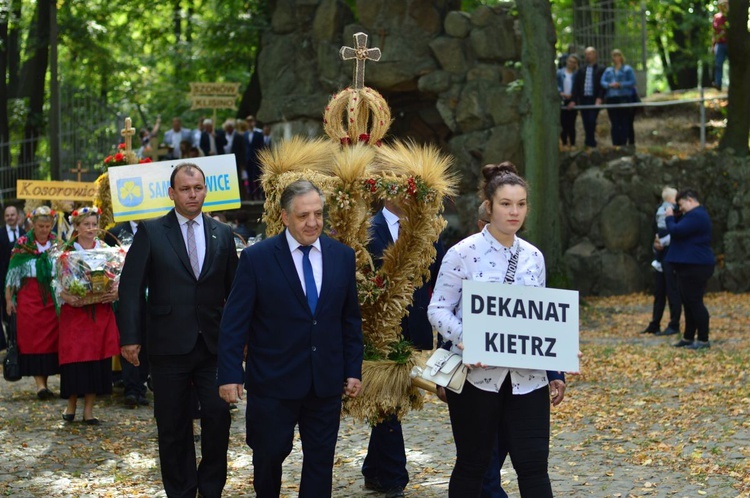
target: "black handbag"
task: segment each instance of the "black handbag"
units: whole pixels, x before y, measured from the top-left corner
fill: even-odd
[[[18,381],[22,378],[20,368],[19,357],[16,334],[16,317],[14,313],[9,319],[8,328],[8,336],[7,341],[8,345],[6,354],[3,361],[3,376],[6,381],[10,382],[14,382]]]

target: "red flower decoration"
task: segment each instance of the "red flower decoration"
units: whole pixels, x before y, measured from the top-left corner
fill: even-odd
[[[138,162],[141,164],[146,163],[151,163],[152,161],[153,160],[149,157],[142,159]]]
[[[359,137],[359,141],[361,142],[368,143],[370,138],[370,135],[368,134],[360,134]]]
[[[114,160],[120,162],[118,161],[122,161],[124,159],[124,155],[123,154],[118,152],[114,157]]]
[[[111,156],[107,156],[104,161],[105,164],[109,164],[112,160],[114,158],[110,155]]]
[[[126,148],[126,144],[125,143],[122,143],[118,144],[118,149],[121,150],[125,149]]]

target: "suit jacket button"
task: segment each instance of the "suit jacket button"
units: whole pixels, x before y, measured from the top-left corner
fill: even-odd
[[[312,348],[313,353],[314,352],[316,351],[316,347],[314,345]]]
[[[317,325],[317,321],[315,320],[313,320],[312,324],[315,325]]]

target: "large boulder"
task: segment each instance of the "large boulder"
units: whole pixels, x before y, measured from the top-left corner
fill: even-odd
[[[461,38],[465,38],[470,32],[472,26],[471,25],[470,15],[468,13],[459,11],[452,11],[447,14],[444,23],[445,32],[452,37]]]
[[[520,134],[520,126],[518,122],[494,127],[491,130],[491,134],[486,144],[482,162],[486,164],[493,163],[499,163],[505,161],[510,161],[517,165],[522,163],[523,153],[522,142]]]
[[[461,40],[453,37],[441,36],[432,40],[429,45],[435,58],[436,58],[441,68],[452,73],[460,74],[465,73],[468,67],[468,63],[466,55],[464,51],[464,45]]]
[[[330,43],[335,41],[340,43],[344,26],[352,22],[353,16],[350,8],[341,0],[322,0],[316,11],[312,26],[312,35],[314,43],[319,43],[323,42]]]
[[[452,79],[450,74],[446,71],[438,70],[439,71],[434,71],[421,77],[418,81],[418,88],[420,92],[432,94],[439,94],[448,91],[452,85]]]
[[[617,195],[610,201],[602,211],[599,220],[600,229],[605,247],[611,251],[628,251],[634,248],[638,245],[640,238],[640,217],[637,209],[627,195]]]
[[[639,265],[635,258],[629,254],[622,252],[613,252],[605,250],[601,252],[601,266],[599,270],[599,285],[598,294],[603,296],[627,294],[642,291],[644,284],[644,271]]]
[[[571,227],[576,234],[586,235],[590,230],[595,219],[609,202],[616,192],[616,188],[612,181],[606,178],[603,172],[597,168],[589,168],[573,182],[572,203],[570,214]]]
[[[491,132],[487,130],[480,131],[459,135],[450,140],[448,144],[449,150],[456,160],[455,162],[459,178],[459,191],[463,192],[467,192],[466,196],[476,191],[481,176],[480,171],[483,164],[480,160],[483,156],[485,147]]]
[[[601,257],[595,246],[589,240],[585,239],[564,252],[564,261],[575,289],[579,291],[581,295],[589,295],[595,292],[597,285],[597,278],[601,270]]]
[[[477,58],[481,60],[507,61],[519,58],[519,48],[516,43],[512,20],[506,20],[502,17],[496,16],[497,20],[488,25],[473,29],[470,34],[471,46]]]

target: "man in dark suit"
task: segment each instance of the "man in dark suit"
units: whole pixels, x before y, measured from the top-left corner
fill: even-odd
[[[216,355],[221,317],[237,266],[237,256],[231,228],[201,213],[206,194],[205,176],[197,165],[182,162],[172,172],[168,193],[175,206],[167,215],[140,224],[125,261],[120,283],[120,332],[123,358],[138,367],[141,346],[142,314],[146,314],[148,352],[154,395],[154,411],[158,429],[159,451],[163,484],[168,497],[194,498],[197,490],[203,497],[220,497],[226,480],[228,439],[230,424],[229,406],[216,393]],[[193,388],[197,393],[201,407],[202,459],[196,470],[190,399]]]
[[[598,65],[597,60],[597,51],[592,47],[587,47],[584,53],[586,63],[575,75],[573,89],[573,100],[568,104],[568,108],[572,109],[577,105],[601,105],[604,94],[604,90],[601,86],[601,78],[606,67]],[[596,123],[599,111],[598,109],[591,109],[587,110],[581,110],[581,115],[585,133],[585,145],[588,147],[596,147]]]
[[[4,211],[4,221],[5,225],[3,229],[0,229],[0,276],[3,288],[8,269],[11,253],[17,239],[26,233],[20,222],[19,209],[14,205],[7,205]],[[0,333],[0,350],[7,349],[7,341],[4,333]],[[5,306],[2,306],[2,319],[4,324],[7,324],[9,320]]]
[[[136,366],[125,360],[121,361],[121,381],[124,387],[123,404],[127,407],[134,408],[139,405],[146,406],[150,404],[146,396],[149,371],[147,348],[145,342],[146,315],[143,314],[141,333],[141,348],[138,356],[140,365]],[[138,221],[127,221],[114,225],[103,238],[108,245],[113,246],[131,244],[138,229]],[[119,307],[116,312],[118,323],[120,320]],[[144,301],[143,306],[147,305]]]
[[[387,498],[395,498],[404,496],[404,489],[409,480],[406,464],[405,446],[401,422],[394,416],[372,427],[367,456],[363,462],[362,471],[366,488],[384,493]],[[430,267],[431,280],[414,291],[412,304],[407,315],[401,320],[402,338],[411,342],[415,349],[431,351],[434,347],[434,336],[432,327],[427,318],[427,309],[444,253],[442,242],[438,241],[435,245],[437,255]],[[382,264],[383,252],[398,239],[399,227],[399,220],[403,215],[401,208],[393,201],[386,201],[385,206],[371,220],[371,239],[367,247],[378,269]]]
[[[339,427],[342,393],[354,398],[359,393],[363,352],[363,341],[355,273],[355,255],[352,249],[321,234],[323,225],[323,196],[319,189],[307,180],[298,180],[287,187],[281,195],[282,218],[286,231],[249,247],[242,252],[238,271],[221,324],[218,378],[220,395],[227,403],[235,403],[242,394],[244,380],[247,391],[246,440],[253,451],[254,487],[258,498],[278,498],[280,491],[283,462],[292,449],[294,429],[298,423],[304,454],[299,496],[303,498],[331,497],[335,446]],[[242,365],[245,347],[247,373],[243,375]]]
[[[246,154],[245,135],[235,130],[235,119],[227,119],[224,123],[221,130],[217,130],[216,135],[216,141],[219,155],[224,154],[234,154],[236,163],[237,176],[241,179],[246,171]],[[248,193],[244,188],[240,188],[242,199],[247,198]]]
[[[248,180],[252,199],[263,199],[262,189],[259,182],[261,174],[258,156],[261,150],[270,145],[266,143],[262,129],[257,128],[257,123],[254,116],[250,115],[245,118],[249,128],[245,135],[245,144],[247,148],[246,157]]]

